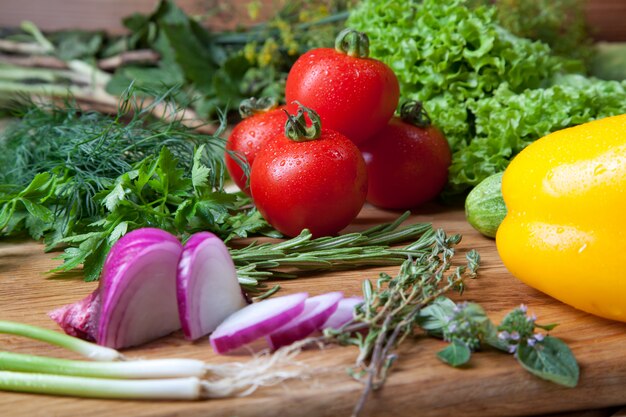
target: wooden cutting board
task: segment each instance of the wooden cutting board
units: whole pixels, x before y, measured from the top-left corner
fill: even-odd
[[[499,321],[506,312],[522,303],[526,303],[541,323],[561,323],[551,334],[569,343],[581,366],[581,379],[578,388],[568,389],[538,379],[528,374],[508,355],[492,351],[478,352],[465,369],[455,369],[442,364],[434,354],[446,345],[435,339],[419,338],[406,341],[398,352],[400,356],[384,388],[371,396],[364,411],[363,416],[517,416],[599,408],[626,404],[626,325],[597,318],[569,307],[522,284],[509,274],[500,261],[493,240],[482,237],[465,222],[462,210],[433,207],[413,212],[408,222],[430,222],[450,233],[462,233],[461,253],[475,247],[480,253],[483,261],[478,279],[470,281],[462,299],[480,302],[494,321]],[[355,360],[357,349],[333,346],[323,350],[313,349],[302,353],[298,359],[318,371],[309,378],[259,390],[250,397],[192,402],[149,402],[80,399],[24,394],[0,393],[0,416],[52,417],[99,416],[191,417],[196,416],[349,416],[363,386],[346,375],[346,370]],[[59,262],[38,243],[26,240],[0,241],[0,319],[19,321],[52,329],[57,327],[45,314],[53,308],[78,300],[93,290],[97,284],[83,282],[80,271],[60,278],[45,274]],[[359,294],[362,278],[376,278],[379,272],[397,273],[397,266],[317,275],[281,283],[284,293],[306,291],[313,295],[331,290],[343,290],[347,296]],[[209,362],[246,361],[246,356],[217,357],[213,354],[206,338],[196,343],[186,342],[179,332],[139,348],[126,351],[129,356],[147,358],[184,357],[201,359]],[[17,337],[0,335],[0,350],[73,358],[77,357],[60,349]],[[393,220],[399,214],[366,208],[349,230],[360,230],[380,222]]]

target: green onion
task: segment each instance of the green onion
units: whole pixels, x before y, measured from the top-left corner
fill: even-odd
[[[6,371],[0,371],[0,390],[7,391],[22,392],[92,398],[123,399],[146,400],[150,399],[167,400],[190,400],[204,398],[203,382],[197,377],[140,380],[106,379],[14,372]]]
[[[76,338],[50,330],[16,322],[4,321],[0,321],[0,333],[20,336],[41,341],[64,348],[77,353],[92,360],[101,361],[111,361],[123,359],[123,355],[116,350],[106,347],[101,346]]]
[[[158,378],[203,377],[206,372],[205,363],[199,360],[189,359],[170,359],[136,360],[107,363],[101,362],[80,361],[6,352],[0,352],[0,370],[87,377],[104,378],[135,379]]]

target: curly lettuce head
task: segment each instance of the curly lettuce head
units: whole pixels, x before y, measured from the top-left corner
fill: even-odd
[[[453,160],[446,192],[448,196],[460,195],[489,175],[503,170],[513,156],[529,143],[552,131],[598,117],[626,111],[626,98],[622,86],[581,77],[577,82],[553,81],[572,68],[572,62],[553,54],[548,45],[513,35],[497,24],[496,8],[487,6],[473,7],[470,0],[428,1],[363,0],[351,13],[348,25],[369,35],[371,43],[371,56],[387,63],[395,72],[399,80],[403,98],[423,100],[433,120],[446,134],[453,152]]]

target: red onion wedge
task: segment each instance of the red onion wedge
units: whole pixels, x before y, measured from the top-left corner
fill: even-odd
[[[341,300],[339,302],[336,309],[333,313],[323,325],[322,329],[330,328],[333,329],[338,329],[342,326],[350,321],[354,318],[354,310],[358,304],[363,303],[364,299],[358,296],[348,297]]]
[[[96,335],[97,344],[115,348],[121,348],[139,345],[166,335],[180,328],[176,295],[176,270],[182,250],[182,246],[176,237],[160,229],[144,228],[130,232],[119,240],[114,246],[107,257],[104,266],[99,289],[101,306]]]
[[[298,293],[289,295],[268,299],[249,305],[229,316],[210,336],[210,342],[216,353],[223,354],[240,347],[259,338],[267,335],[292,320],[304,310],[307,293]]]
[[[95,341],[97,334],[97,328],[100,311],[100,291],[97,289],[83,299],[77,302],[60,307],[48,313],[49,317],[58,324],[66,334],[77,337],[84,340]]]
[[[195,340],[213,331],[230,315],[246,306],[247,303],[239,285],[236,270],[227,248],[220,238],[209,232],[202,232],[192,235],[185,245],[178,265],[177,282],[177,292],[178,306],[182,329],[186,339]]]
[[[267,336],[268,343],[273,350],[291,344],[308,336],[321,328],[322,326],[334,312],[343,296],[342,292],[332,292],[312,297],[307,299],[302,313],[290,321]]]

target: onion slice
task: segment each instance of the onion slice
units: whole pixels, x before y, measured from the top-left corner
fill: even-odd
[[[183,332],[186,339],[195,340],[215,330],[219,324],[236,311],[246,306],[247,303],[239,285],[236,270],[227,248],[220,238],[209,232],[201,232],[192,235],[185,245],[178,265],[177,280],[177,296],[179,313]]]
[[[340,300],[337,307],[335,311],[322,326],[322,329],[330,328],[331,329],[338,329],[342,326],[350,321],[354,318],[354,309],[365,300],[362,297],[356,296],[354,297],[350,297],[344,298]]]
[[[180,325],[176,295],[176,270],[182,250],[182,246],[176,237],[160,229],[144,228],[129,232],[116,243],[106,259],[99,289],[101,306],[96,336],[97,344],[118,349],[137,345],[157,339],[179,329]]]
[[[289,295],[268,299],[249,305],[229,316],[224,322],[220,324],[210,337],[210,342],[216,353],[223,354],[240,347],[259,338],[267,335],[292,320],[303,311],[308,294],[303,292]]]
[[[307,299],[302,313],[286,324],[273,332],[267,336],[268,343],[273,350],[291,344],[296,341],[303,339],[321,328],[322,326],[337,308],[338,304],[343,297],[342,292],[332,292],[312,297]]]

